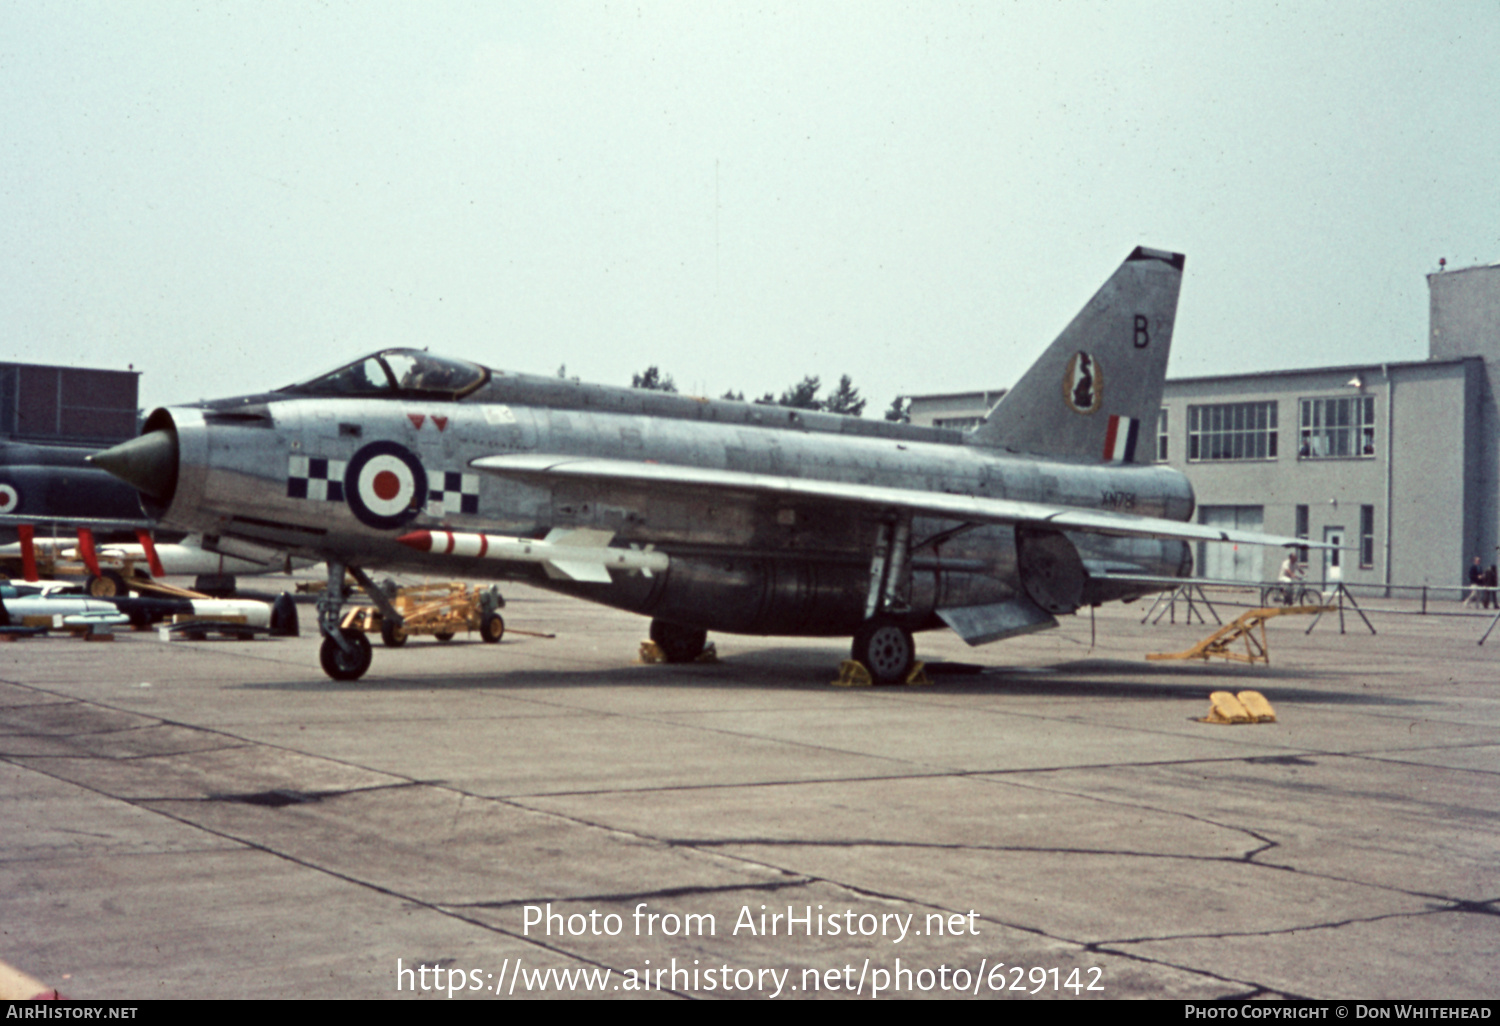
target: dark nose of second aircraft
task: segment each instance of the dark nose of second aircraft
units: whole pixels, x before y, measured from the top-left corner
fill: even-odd
[[[148,497],[164,502],[170,502],[176,486],[178,465],[177,439],[174,431],[158,429],[88,457],[89,462],[126,482]]]

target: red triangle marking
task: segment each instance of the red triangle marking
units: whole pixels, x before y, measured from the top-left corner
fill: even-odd
[[[448,420],[447,416],[442,416],[432,415],[432,421],[440,432],[444,431]]]
[[[425,415],[409,413],[407,416],[416,429],[420,430],[425,420]]]

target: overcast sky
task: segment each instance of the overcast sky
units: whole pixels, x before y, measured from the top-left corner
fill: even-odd
[[[1137,243],[1189,255],[1170,370],[1175,376],[1426,357],[1427,272],[1500,260],[1500,4],[1494,3],[850,3],[203,3],[0,0],[0,359],[141,369],[144,406],[279,387],[386,345],[415,345],[505,368],[618,384],[656,363],[690,393],[780,391],[804,375],[852,375],[877,416],[895,394],[1009,386]]]

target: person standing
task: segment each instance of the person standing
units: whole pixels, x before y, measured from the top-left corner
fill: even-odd
[[[1471,565],[1468,569],[1468,578],[1469,588],[1462,605],[1466,608],[1470,606],[1481,597],[1480,591],[1485,573],[1481,563],[1481,557],[1476,555]],[[1484,606],[1488,609],[1488,600]]]

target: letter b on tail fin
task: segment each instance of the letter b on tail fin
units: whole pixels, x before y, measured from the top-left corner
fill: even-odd
[[[1158,416],[1185,258],[1180,254],[1137,248],[974,432],[974,443],[1020,452],[1106,462],[1148,462],[1148,446],[1139,444],[1141,436],[1154,429]]]

